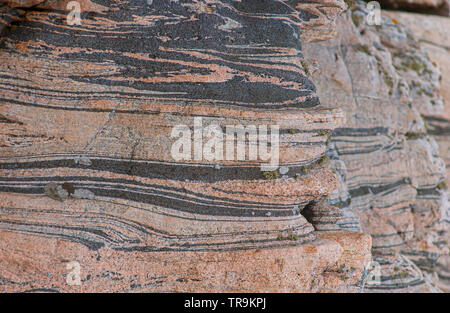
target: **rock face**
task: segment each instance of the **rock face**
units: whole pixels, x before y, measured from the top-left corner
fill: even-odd
[[[420,41],[420,32],[402,27],[398,18],[384,16],[380,26],[369,26],[364,22],[368,13],[365,3],[348,1],[350,8],[341,0],[187,1],[80,1],[80,24],[68,25],[69,1],[7,0],[0,8],[0,291],[111,292],[135,291],[228,292],[350,292],[405,291],[438,292],[446,289],[448,274],[448,194],[444,185],[446,152],[437,148],[448,143],[445,90],[447,57],[430,59]]]
[[[361,230],[372,235],[374,260],[380,264],[384,279],[382,283],[365,286],[370,290],[438,290],[428,283],[427,273],[436,271],[436,258],[449,252],[442,232],[447,232],[448,224],[445,220],[448,207],[444,184],[445,177],[445,163],[438,156],[439,150],[435,139],[427,134],[425,124],[429,117],[442,115],[445,104],[439,92],[441,74],[436,63],[431,60],[410,31],[399,25],[397,20],[384,17],[380,26],[369,26],[364,22],[368,13],[364,3],[357,4],[337,21],[337,38],[325,42],[306,45],[304,51],[311,64],[319,66],[312,72],[322,104],[337,103],[348,113],[345,127],[335,129],[332,134],[329,154],[340,177],[339,190],[331,195],[329,201],[339,207],[350,216],[358,216]]]
[[[81,25],[66,25],[65,2],[11,1],[1,8],[0,101],[0,181],[1,291],[47,290],[65,291],[277,291],[346,290],[357,283],[370,256],[371,239],[367,235],[344,232],[335,238],[320,238],[299,211],[309,203],[336,190],[337,178],[329,168],[325,154],[329,131],[344,123],[344,113],[334,106],[321,106],[301,51],[300,31],[303,26],[310,41],[327,38],[332,32],[334,18],[346,7],[342,1],[314,1],[304,6],[300,1],[243,2],[231,1],[154,1],[150,6],[141,1],[81,1]],[[244,149],[244,158],[234,151],[235,135],[231,132],[231,155],[221,141],[229,125],[247,126],[248,147]],[[329,277],[350,257],[354,265],[348,277]],[[258,127],[258,141],[253,141],[252,127]],[[70,269],[78,270],[79,281],[75,280]],[[260,158],[249,158],[256,149]],[[276,147],[278,153],[266,155]]]
[[[439,156],[445,161],[447,172],[447,180],[440,183],[439,188],[441,194],[448,199],[449,195],[445,187],[450,185],[450,79],[450,34],[445,30],[450,29],[450,20],[446,18],[428,15],[424,16],[412,13],[392,12],[385,12],[386,15],[411,29],[414,35],[419,41],[421,45],[434,63],[438,64],[441,70],[441,86],[440,93],[444,99],[445,105],[443,114],[435,115],[425,115],[427,131],[436,141],[439,146]],[[440,280],[440,288],[448,292],[450,291],[450,258],[449,254],[442,253],[436,261],[437,273]],[[443,242],[450,242],[450,235],[448,228],[442,227],[439,241]],[[443,204],[444,219],[444,223],[450,223],[449,210],[449,201]]]
[[[340,209],[323,202],[316,201],[312,201],[304,207],[301,213],[313,226],[315,230],[320,231],[332,231],[341,230],[339,223],[342,219],[344,215]]]

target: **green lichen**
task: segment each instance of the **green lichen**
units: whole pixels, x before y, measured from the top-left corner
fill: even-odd
[[[379,71],[382,75],[383,79],[385,83],[390,89],[391,95],[392,93],[392,89],[394,85],[394,82],[392,78],[387,72],[387,71],[380,66],[379,67]]]
[[[383,78],[385,83],[389,88],[393,88],[394,84],[392,77],[390,77],[385,71],[384,73]],[[392,95],[392,91],[390,91],[391,93]]]
[[[401,278],[405,278],[409,276],[409,274],[407,270],[404,270],[400,272],[393,275],[392,278],[392,279]]]
[[[378,71],[380,75],[381,75],[385,83],[389,88],[389,94],[391,97],[393,93],[394,81],[393,79],[388,73],[382,66],[381,62],[377,59],[378,63],[377,61]]]
[[[298,240],[298,235],[294,234],[289,234],[288,236],[284,236],[281,234],[280,233],[277,237],[277,240],[287,240],[294,241]]]
[[[309,75],[310,74],[308,64],[303,60],[301,60],[301,64],[306,74],[307,75]]]
[[[428,125],[425,119],[421,114],[420,116],[424,124],[424,128],[425,126],[426,130]]]
[[[264,170],[263,175],[266,180],[271,180],[275,179],[280,178],[280,173],[277,171],[265,171]]]
[[[425,64],[416,58],[410,58],[405,61],[401,62],[401,69],[405,71],[409,69],[410,69],[418,73],[419,74],[426,68]]]
[[[300,169],[301,171],[301,172],[305,174],[309,172],[309,167],[305,165],[303,165],[303,167],[302,165]]]
[[[324,156],[321,156],[317,162],[318,165],[320,165],[324,164],[329,161],[329,157],[326,155],[322,155]]]
[[[418,139],[423,138],[423,135],[419,133],[411,132],[407,132],[405,135],[405,137],[409,140],[414,140]]]
[[[429,91],[422,89],[424,90],[422,90],[425,95],[431,98],[431,97],[435,96],[430,92]]]
[[[322,155],[317,161],[308,165],[305,165],[301,166],[300,171],[304,174],[308,173],[309,171],[326,163],[329,161],[329,157],[326,155]],[[297,178],[301,177],[299,176],[301,175],[296,175]]]
[[[319,136],[329,136],[331,133],[331,131],[329,130],[318,130],[317,133]]]
[[[370,51],[368,46],[363,44],[359,44],[357,47],[357,50],[364,53],[368,55],[371,55]]]
[[[356,0],[344,0],[344,1],[347,5],[348,8],[346,9],[349,10],[353,11],[356,7]]]
[[[446,190],[448,187],[446,182],[444,181],[440,182],[437,186],[437,189],[442,190]]]
[[[350,278],[346,275],[344,274],[339,276],[341,280],[347,281],[346,280]]]

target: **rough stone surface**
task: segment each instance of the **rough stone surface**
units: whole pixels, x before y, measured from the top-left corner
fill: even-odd
[[[370,255],[370,236],[348,232],[335,237],[314,240],[308,244],[290,246],[285,248],[262,249],[226,252],[175,252],[147,253],[106,249],[93,250],[69,240],[1,231],[0,236],[0,267],[2,271],[2,291],[14,292],[18,291],[77,292],[153,292],[157,291],[186,292],[301,292],[336,290],[338,285],[343,289],[356,282]],[[78,286],[71,286],[66,283],[68,262],[79,261],[82,284]],[[338,269],[342,262],[347,264],[347,257],[352,263],[349,278],[336,278],[340,283],[330,283],[330,273]]]
[[[332,231],[341,230],[339,223],[343,218],[344,214],[339,208],[332,206],[325,202],[319,201],[311,201],[301,212],[304,217],[312,224],[315,230],[320,231]]]
[[[66,25],[67,1],[7,0],[0,4],[0,292],[73,292],[449,292],[449,205],[445,165],[449,163],[449,81],[448,32],[442,31],[449,19],[430,17],[417,19],[409,14],[384,11],[381,26],[366,25],[367,8],[365,2],[333,0],[195,1],[126,1],[82,0],[82,25]],[[213,126],[224,131],[227,125],[279,125],[279,168],[263,171],[260,160],[227,160],[194,158],[174,161],[171,131],[179,124],[195,135],[194,117],[202,117],[202,127]],[[416,1],[413,8],[439,10],[445,1]],[[74,269],[79,271],[80,284],[71,284]],[[213,134],[202,133],[204,142]]]
[[[440,193],[449,200],[450,196],[445,187],[450,185],[450,33],[446,30],[450,29],[450,19],[431,15],[420,15],[412,13],[396,12],[383,12],[389,17],[396,20],[401,24],[407,26],[418,40],[423,48],[428,54],[431,60],[439,66],[441,70],[441,86],[440,93],[444,100],[445,105],[443,114],[426,116],[427,128],[428,133],[435,139],[439,146],[439,156],[445,161],[447,172],[447,183],[441,181],[440,188]],[[446,292],[450,292],[450,257],[449,253],[443,253],[439,256],[436,256],[434,260],[436,263],[439,287]],[[450,234],[445,224],[450,223],[449,208],[449,201],[447,201],[443,206],[444,221],[440,228],[440,236],[436,236],[435,241],[443,243],[450,242]],[[431,275],[437,275],[432,270]]]
[[[438,142],[427,131],[428,117],[442,116],[444,109],[444,100],[440,93],[441,73],[436,62],[431,59],[410,30],[401,26],[397,20],[383,16],[381,26],[371,26],[364,23],[368,12],[364,3],[358,2],[337,21],[337,35],[335,39],[306,45],[304,50],[309,63],[316,67],[311,71],[322,104],[338,103],[346,112],[346,127],[334,129],[330,139],[329,156],[339,177],[338,190],[330,195],[329,201],[346,212],[352,212],[356,220],[352,224],[372,235],[374,259],[387,260],[392,266],[382,266],[381,271],[385,278],[385,283],[366,287],[371,290],[406,290],[439,291],[425,277],[424,273],[437,271],[436,258],[448,254],[448,244],[444,239],[449,225],[445,220],[448,215],[448,201],[442,183],[445,179],[445,163],[439,156]],[[393,267],[406,271],[397,278]],[[418,265],[409,266],[412,260]]]
[[[314,270],[318,270],[335,262],[342,253],[342,248],[335,242],[328,240],[316,240],[309,245],[293,246],[288,248],[222,252],[192,252],[180,253],[176,252],[144,253],[136,251],[129,252],[106,249],[95,251],[70,241],[55,238],[47,239],[35,236],[2,232],[1,251],[6,256],[1,259],[3,291],[19,291],[43,288],[60,291],[102,292],[109,291],[175,291],[179,292],[224,291],[300,291],[307,288],[314,275]],[[81,266],[82,286],[70,286],[65,282],[67,273],[66,264],[76,260]],[[274,259],[271,255],[278,255]]]
[[[10,1],[0,8],[2,29],[0,40],[0,126],[0,285],[2,291],[308,291],[315,289],[333,290],[324,272],[338,262],[346,262],[340,241],[318,238],[313,227],[299,212],[305,205],[332,192],[337,186],[337,178],[330,169],[325,156],[329,131],[344,123],[343,110],[320,104],[301,50],[300,30],[308,41],[329,38],[335,18],[346,6],[343,1],[267,1],[261,2],[221,1],[154,1],[150,7],[138,1],[82,1],[82,25],[65,25],[65,2],[31,1]],[[261,171],[260,162],[239,160],[174,160],[171,151],[173,126],[186,125],[195,132],[193,120],[201,115],[203,125],[278,125],[280,130],[280,164],[284,173]],[[370,242],[363,236],[354,239],[364,253],[351,275],[361,277],[365,261],[370,258]],[[70,285],[67,281],[74,262],[80,265],[81,287]],[[353,241],[354,234],[342,233]]]

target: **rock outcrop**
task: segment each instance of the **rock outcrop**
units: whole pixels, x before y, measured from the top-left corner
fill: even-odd
[[[436,258],[449,252],[448,247],[442,237],[448,226],[445,221],[447,197],[442,189],[445,178],[445,164],[439,156],[439,150],[435,139],[427,133],[426,122],[429,116],[440,116],[444,109],[444,101],[439,93],[441,74],[436,63],[430,59],[411,31],[399,25],[397,20],[384,17],[380,26],[371,26],[364,22],[368,14],[365,3],[358,2],[338,21],[336,38],[329,41],[305,45],[304,51],[310,63],[319,66],[312,72],[322,104],[339,103],[347,113],[346,127],[333,130],[329,154],[341,181],[339,190],[330,196],[329,201],[343,210],[358,216],[361,230],[372,235],[374,260],[383,265],[381,271],[384,278],[383,283],[365,287],[380,290],[402,290],[414,288],[431,291],[439,289],[430,285],[424,273],[436,271]],[[421,269],[411,263],[415,262]]]
[[[9,0],[0,5],[0,291],[109,292],[383,292],[388,291],[447,292],[450,261],[448,247],[449,206],[445,163],[449,164],[449,81],[448,34],[436,32],[433,18],[423,20],[423,25],[412,22],[410,15],[384,11],[381,26],[366,24],[367,12],[366,2],[333,0],[195,1],[82,0],[80,24],[67,24],[68,1]]]
[[[427,132],[435,139],[439,147],[439,156],[445,161],[447,172],[447,180],[442,182],[438,185],[439,193],[445,198],[449,199],[448,188],[450,185],[450,80],[450,34],[445,30],[450,29],[450,20],[447,18],[429,15],[425,16],[412,13],[392,12],[385,12],[386,15],[409,28],[420,43],[421,47],[426,51],[432,61],[439,66],[441,70],[440,91],[446,105],[442,114],[432,115],[424,115],[426,123]],[[436,271],[439,278],[440,288],[447,292],[450,292],[450,256],[448,252],[436,257]],[[448,242],[450,242],[450,234],[445,224],[450,223],[449,208],[448,200],[442,205],[443,217],[443,223],[441,227],[439,235],[435,241],[448,248]]]
[[[300,31],[305,24],[305,34],[310,41],[328,38],[333,31],[333,21],[346,5],[341,1],[318,1],[305,5],[299,1],[266,1],[262,3],[225,0],[212,3],[205,1],[153,1],[151,7],[140,1],[82,1],[81,25],[66,25],[64,4],[38,1],[10,1],[1,11],[0,89],[0,139],[0,185],[1,287],[3,291],[53,290],[58,291],[277,291],[346,290],[357,283],[370,257],[371,240],[367,235],[344,232],[335,238],[321,238],[300,212],[307,204],[332,192],[338,184],[325,155],[329,131],[344,123],[344,113],[337,106],[321,106],[301,51]],[[222,142],[206,146],[218,133],[225,135],[228,125],[244,125],[248,132],[247,160],[234,151],[234,133],[230,158]],[[348,257],[354,266],[350,276],[328,278]],[[79,287],[67,283],[68,269],[78,263],[81,274]],[[184,143],[174,150],[175,137],[188,134]],[[276,148],[279,154],[263,159],[262,152]],[[251,140],[253,126],[258,127],[259,142]],[[257,147],[260,159],[249,159]],[[264,161],[277,161],[268,168]],[[262,142],[270,137],[263,151]],[[279,142],[271,139],[279,133]]]

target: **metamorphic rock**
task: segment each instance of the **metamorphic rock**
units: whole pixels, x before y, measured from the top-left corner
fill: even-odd
[[[7,0],[0,3],[0,292],[44,291],[53,292],[345,292],[409,291],[434,292],[449,291],[448,210],[445,164],[448,158],[449,98],[440,93],[441,85],[450,81],[438,67],[448,66],[448,59],[431,60],[418,32],[401,25],[402,19],[383,11],[382,25],[368,26],[363,22],[368,14],[365,2],[334,0],[196,0],[192,1],[140,0],[78,0],[81,10],[80,23],[68,24],[68,1]],[[258,129],[258,141],[247,134],[245,158],[239,157],[239,137],[232,136],[231,158],[215,146],[213,159],[204,155],[213,133],[224,133],[229,124]],[[174,157],[174,145],[180,133],[188,134],[188,157]],[[277,149],[278,155],[262,160],[262,154]],[[258,150],[259,159],[249,156]],[[264,148],[261,137],[269,140]]]

